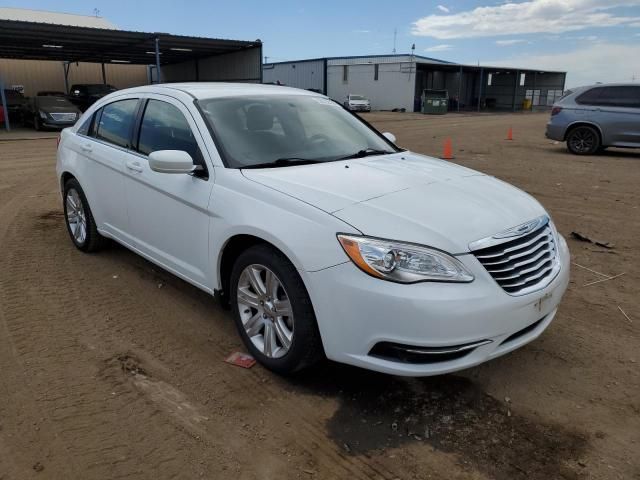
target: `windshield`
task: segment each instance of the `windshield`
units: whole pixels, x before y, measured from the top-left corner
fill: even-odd
[[[366,100],[366,98],[362,96],[358,95],[350,95],[350,99],[353,100],[359,101]]]
[[[271,163],[286,166],[282,160],[316,162],[333,161],[357,154],[384,154],[399,151],[376,132],[356,117],[347,112],[338,104],[324,97],[301,95],[267,95],[259,96],[225,97],[197,101],[222,148],[228,167],[242,168]]]

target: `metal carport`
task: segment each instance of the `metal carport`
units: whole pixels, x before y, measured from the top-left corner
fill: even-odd
[[[157,81],[169,80],[262,82],[262,44],[260,40],[244,41],[185,36],[154,32],[143,32],[73,26],[11,20],[0,20],[0,58],[28,60],[49,60],[64,62],[65,88],[68,94],[68,73],[70,65],[77,62],[102,63],[103,82],[106,83],[104,63],[123,64],[154,65]],[[10,129],[3,84],[0,77],[0,93],[5,114],[5,128]]]

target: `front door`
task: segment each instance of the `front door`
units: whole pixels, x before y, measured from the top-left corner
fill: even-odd
[[[129,156],[124,169],[126,195],[129,219],[129,232],[134,248],[172,272],[193,283],[205,288],[211,283],[206,274],[211,271],[209,267],[209,220],[208,206],[213,186],[213,179],[208,177],[208,170],[202,154],[205,150],[191,114],[179,101],[161,96],[150,96],[144,108],[137,138],[134,142],[134,151]],[[195,174],[171,174],[154,172],[149,168],[148,155],[157,150],[185,150],[203,170]]]

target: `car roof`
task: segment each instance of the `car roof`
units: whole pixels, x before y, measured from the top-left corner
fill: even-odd
[[[324,96],[315,92],[286,86],[245,83],[203,82],[193,82],[189,83],[170,83],[144,86],[121,90],[119,92],[120,94],[127,93],[153,93],[166,94],[171,90],[185,93],[197,99],[207,99],[211,98],[235,96],[268,95],[289,95]]]

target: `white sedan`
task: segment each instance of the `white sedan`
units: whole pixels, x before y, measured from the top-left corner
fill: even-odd
[[[393,374],[417,376],[439,374],[470,367],[513,350],[538,337],[552,321],[569,279],[569,251],[543,207],[528,194],[483,173],[397,148],[393,134],[381,134],[336,103],[316,93],[279,86],[199,83],[157,85],[117,91],[96,102],[75,125],[62,131],[57,156],[57,168],[68,231],[75,246],[85,252],[96,251],[110,238],[230,305],[239,332],[250,353],[266,367],[281,373],[293,372],[325,358]]]

